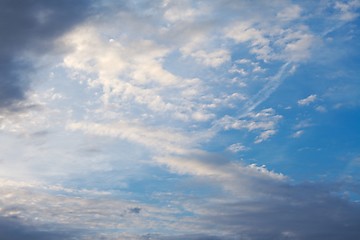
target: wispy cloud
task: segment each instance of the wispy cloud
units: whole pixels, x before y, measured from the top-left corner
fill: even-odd
[[[301,137],[304,133],[304,130],[299,130],[294,133],[292,135],[293,138],[297,138]]]
[[[230,151],[235,153],[248,150],[249,149],[240,143],[236,143],[231,145],[227,148]]]
[[[309,105],[314,102],[316,101],[317,97],[317,95],[315,94],[311,94],[313,95],[310,95],[307,97],[303,99],[298,100],[298,102],[297,102],[299,106],[305,106]]]
[[[357,11],[360,6],[360,2],[357,0],[353,0],[351,1],[343,2],[339,1],[335,2],[334,7],[335,9],[339,11],[339,16],[340,20],[347,21],[351,21],[357,18],[359,15]]]
[[[225,116],[215,124],[225,130],[237,129],[235,130],[246,129],[250,131],[260,132],[260,135],[256,137],[255,143],[259,143],[269,138],[276,133],[276,127],[278,123],[283,117],[280,115],[276,115],[274,109],[270,108],[268,109],[264,109],[259,112],[251,112],[245,117],[234,118],[229,116]]]

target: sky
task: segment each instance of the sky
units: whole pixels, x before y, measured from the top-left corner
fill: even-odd
[[[360,236],[360,0],[289,1],[203,0],[0,0],[0,238],[6,240],[30,239],[139,240],[306,240],[357,240]]]

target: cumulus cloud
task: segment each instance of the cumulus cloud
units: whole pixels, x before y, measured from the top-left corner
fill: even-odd
[[[136,105],[139,111],[146,114],[150,113],[155,114],[158,118],[165,117],[170,117],[176,120],[193,121],[207,121],[213,117],[213,114],[208,110],[209,106],[200,100],[204,93],[202,89],[203,83],[197,78],[184,78],[175,74],[164,68],[163,63],[164,60],[170,52],[170,48],[150,40],[141,40],[135,41],[131,39],[117,39],[110,43],[101,37],[101,34],[98,29],[84,25],[64,37],[63,42],[75,50],[64,58],[64,66],[76,72],[80,72],[89,76],[87,83],[93,88],[99,87],[102,88],[102,102],[107,106],[117,107],[119,112],[127,112],[129,115],[134,114],[133,105]],[[112,33],[113,29],[109,29],[109,34],[117,34]],[[140,113],[136,111],[136,116]],[[155,27],[151,26],[156,31]]]

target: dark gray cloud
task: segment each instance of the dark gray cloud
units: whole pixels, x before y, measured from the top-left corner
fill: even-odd
[[[185,239],[190,240],[227,240],[228,238],[224,236],[223,237],[209,236],[201,234],[186,235],[172,236],[163,236],[156,234],[148,234],[142,237],[143,240],[145,240],[157,239],[158,240],[181,240]]]
[[[176,239],[206,240],[233,240],[237,239],[256,240],[316,240],[320,239],[339,240],[344,239],[353,240],[360,239],[360,202],[354,202],[340,196],[339,192],[345,190],[337,184],[329,185],[324,185],[317,183],[307,183],[295,185],[285,183],[275,188],[270,185],[268,190],[262,189],[262,194],[255,193],[250,196],[230,196],[226,194],[209,200],[200,198],[187,201],[187,206],[195,212],[197,216],[194,220],[193,226],[186,230],[200,233],[189,235],[147,235],[142,238],[144,239],[178,240]],[[255,183],[254,188],[258,189]]]
[[[202,216],[203,224],[226,232],[233,233],[234,237],[256,240],[263,239],[276,240],[280,239],[309,240],[325,239],[332,240],[339,240],[344,239],[353,240],[360,239],[360,204],[340,197],[327,187],[316,184],[288,185],[287,184],[264,197],[245,200],[233,200],[226,203],[206,206],[208,213]]]
[[[32,240],[47,240],[74,239],[75,235],[72,235],[68,232],[62,232],[47,230],[41,230],[35,227],[29,225],[25,225],[18,220],[17,218],[3,217],[0,216],[0,239],[5,240],[25,240],[23,239]]]
[[[82,0],[73,1],[69,0],[0,0],[0,32],[1,36],[0,41],[0,108],[6,108],[17,102],[25,99],[25,94],[30,86],[30,82],[26,73],[32,69],[31,63],[23,57],[24,53],[39,54],[46,54],[53,50],[54,46],[53,42],[58,37],[84,19],[89,13],[92,1]]]
[[[133,207],[135,208],[130,208],[129,211],[130,213],[139,214],[141,212],[141,208],[137,207]]]

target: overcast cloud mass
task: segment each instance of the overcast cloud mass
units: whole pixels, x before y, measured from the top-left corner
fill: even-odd
[[[360,91],[359,26],[360,0],[293,1],[197,0],[141,0],[133,1],[91,0],[0,0],[0,239],[8,240],[29,239],[118,239],[141,240],[149,239],[168,240],[182,239],[199,240],[277,240],[281,239],[298,240],[360,240]]]

